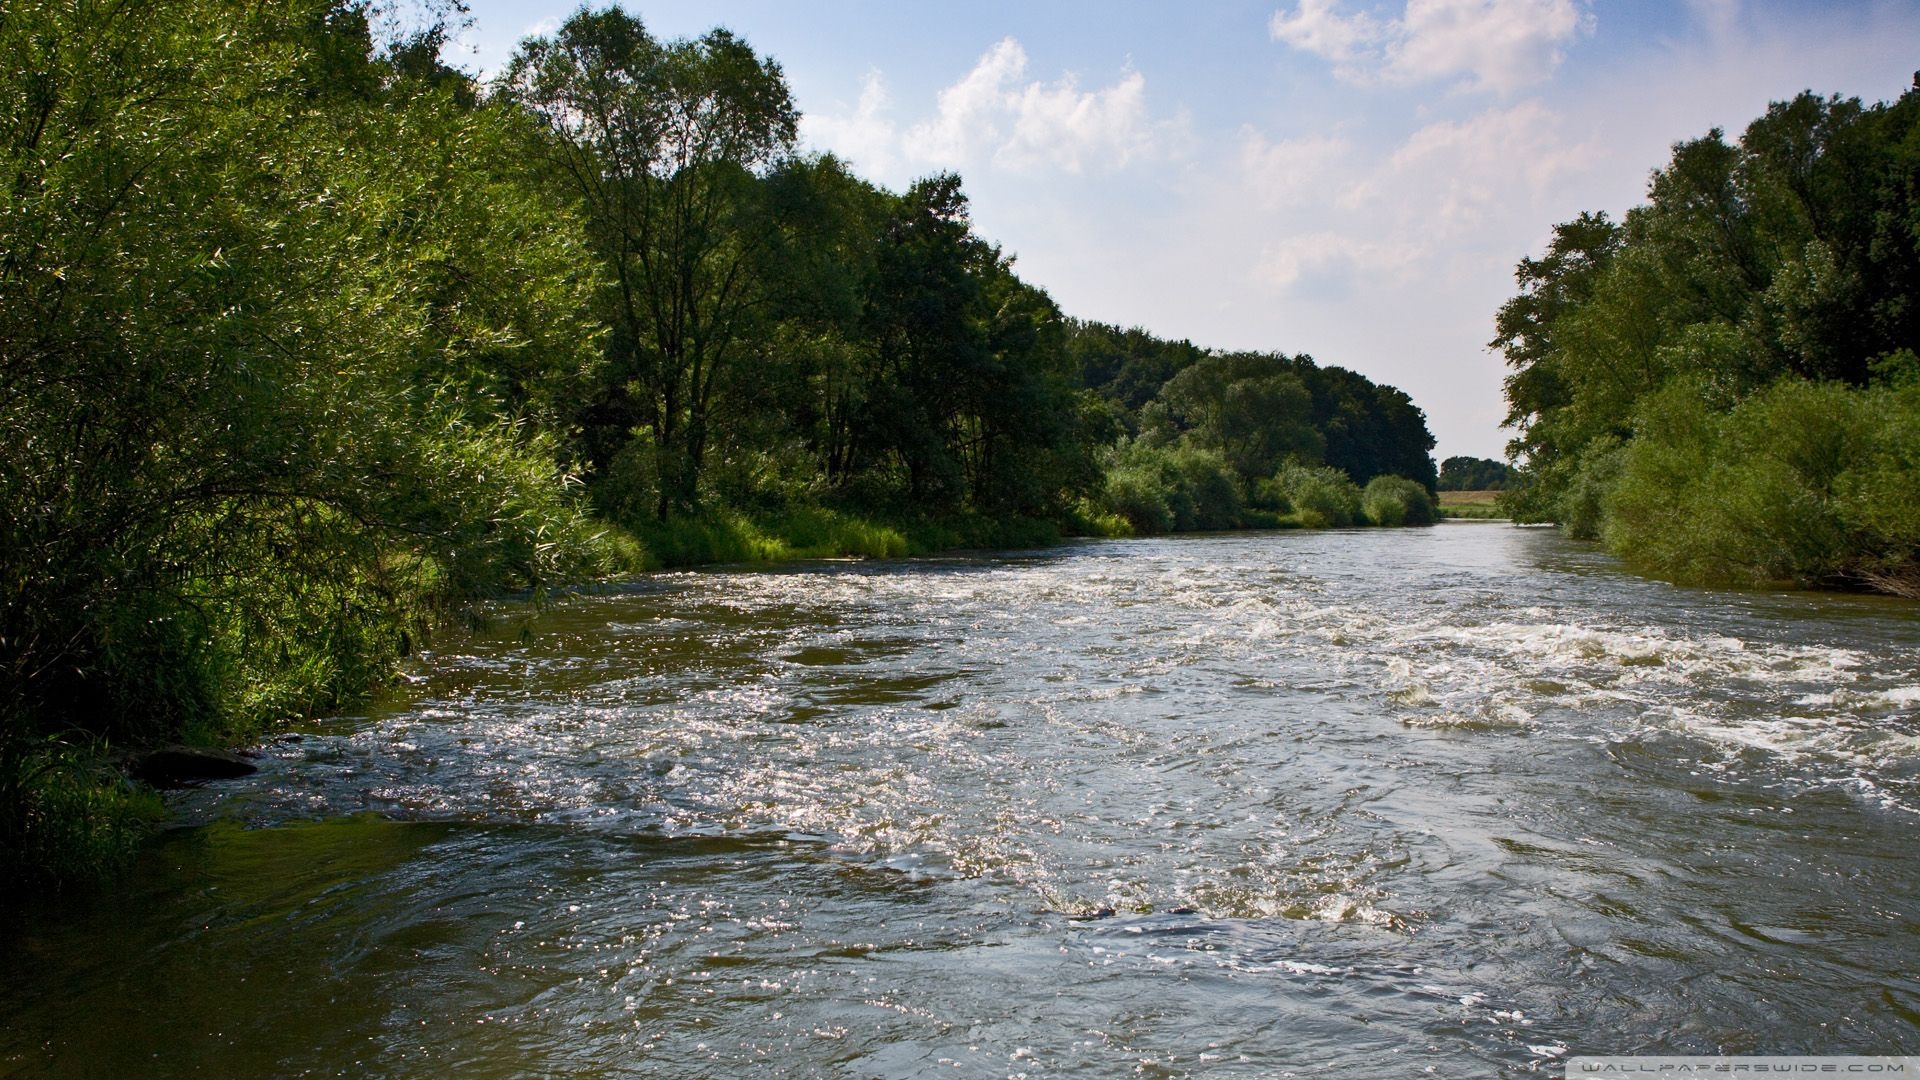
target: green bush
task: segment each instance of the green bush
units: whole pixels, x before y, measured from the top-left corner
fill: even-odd
[[[1624,444],[1616,437],[1609,435],[1597,438],[1583,448],[1568,483],[1564,485],[1558,499],[1557,519],[1565,528],[1568,535],[1580,539],[1597,539],[1601,537],[1606,517],[1605,502],[1619,475],[1623,461]]]
[[[1378,476],[1369,482],[1362,494],[1362,506],[1366,519],[1376,526],[1391,527],[1432,525],[1437,519],[1436,508],[1429,492],[1417,482],[1396,476]]]
[[[1175,499],[1176,528],[1182,530],[1220,531],[1235,528],[1242,524],[1243,499],[1237,473],[1222,451],[1182,445],[1170,453],[1170,461],[1178,476],[1181,496]]]
[[[1275,498],[1284,503],[1301,526],[1309,528],[1334,528],[1354,525],[1362,519],[1362,492],[1342,470],[1324,466],[1306,466],[1295,463],[1282,467],[1273,479],[1271,490]]]
[[[866,558],[898,558],[909,554],[909,541],[899,529],[862,518],[819,507],[802,506],[786,510],[763,521],[760,526],[784,545],[786,557],[809,558],[848,556]]]
[[[1920,583],[1920,385],[1851,387],[1838,383],[1785,378],[1724,413],[1714,411],[1686,386],[1671,387],[1647,400],[1638,413],[1638,435],[1619,456],[1618,476],[1604,502],[1605,539],[1625,560],[1650,573],[1678,581],[1736,584],[1864,585],[1910,595]]]
[[[1225,530],[1243,526],[1245,502],[1237,474],[1222,451],[1179,443],[1167,444],[1141,440],[1123,444],[1108,455],[1104,493],[1106,511],[1126,521],[1134,533],[1150,534],[1174,531]]]
[[[1106,473],[1104,495],[1106,510],[1127,522],[1131,531],[1141,534],[1157,534],[1172,531],[1176,521],[1172,503],[1176,486],[1156,462],[1127,459],[1113,465]]]

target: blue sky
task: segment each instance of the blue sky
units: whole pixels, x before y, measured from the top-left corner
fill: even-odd
[[[964,176],[978,232],[1014,255],[1023,278],[1048,290],[1066,312],[1216,347],[1302,352],[1404,388],[1427,413],[1442,455],[1503,456],[1502,361],[1486,350],[1494,311],[1512,291],[1513,264],[1542,245],[1553,225],[1589,208],[1619,212],[1636,203],[1672,143],[1721,126],[1734,135],[1771,102],[1807,89],[1876,101],[1898,97],[1920,66],[1920,4],[1613,0],[1279,0],[1263,3],[921,3],[676,0],[628,3],[657,37],[691,36],[723,24],[781,63],[802,113],[808,148],[837,152],[870,179],[897,189],[919,176],[950,169]],[[522,37],[552,29],[577,5],[535,0],[471,0],[473,24],[454,60],[483,73],[498,69]]]

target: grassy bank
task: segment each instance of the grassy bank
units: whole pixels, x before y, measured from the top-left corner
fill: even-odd
[[[1492,490],[1452,491],[1443,490],[1438,493],[1437,506],[1441,517],[1447,519],[1484,520],[1509,520],[1507,512],[1498,505],[1497,500],[1501,492]]]
[[[250,573],[245,603],[232,608],[200,596],[207,617],[194,624],[178,623],[165,653],[123,657],[99,676],[117,681],[109,717],[58,724],[47,711],[17,714],[0,743],[0,871],[22,888],[12,891],[12,901],[95,884],[116,875],[165,816],[159,794],[127,774],[143,752],[165,745],[216,747],[250,744],[294,721],[351,706],[390,682],[399,660],[438,631],[463,619],[471,601],[504,594],[525,595],[542,604],[559,586],[665,568],[823,558],[895,558],[954,550],[1034,548],[1056,544],[1065,533],[1107,535],[1125,523],[1092,515],[1061,523],[1029,518],[996,519],[974,513],[889,519],[812,506],[755,514],[723,509],[638,524],[630,530],[580,523],[558,542],[574,551],[553,556],[568,573],[532,580],[511,574],[453,593],[433,563],[383,558],[388,575],[379,588],[362,579],[320,591],[263,564]]]
[[[994,518],[973,513],[933,517],[887,518],[819,507],[802,507],[757,514],[725,509],[638,523],[631,529],[643,552],[643,566],[652,569],[749,562],[773,562],[817,558],[897,558],[964,549],[1005,549],[1042,547],[1057,543],[1063,535],[1114,535],[1115,521],[1095,517],[1063,524],[1035,518]]]
[[[583,553],[553,556],[570,574],[543,577],[530,591],[513,574],[457,593],[439,587],[431,565],[392,566],[383,591],[363,581],[346,591],[303,592],[264,566],[253,573],[251,607],[181,630],[167,656],[141,656],[143,685],[174,684],[175,692],[148,699],[149,716],[134,697],[118,701],[115,722],[99,731],[73,726],[32,739],[10,738],[0,753],[0,869],[45,893],[112,877],[164,816],[158,794],[125,774],[142,752],[161,745],[229,746],[250,744],[294,721],[351,706],[390,682],[398,661],[441,628],[462,619],[470,601],[511,592],[543,600],[568,581],[611,580],[646,570],[823,558],[889,559],[961,550],[1001,550],[1049,547],[1067,536],[1129,536],[1136,530],[1126,518],[1090,502],[1060,521],[961,512],[938,517],[872,515],[815,505],[755,512],[720,508],[617,528],[576,519],[562,543]],[[1418,485],[1382,482],[1365,491],[1344,484],[1326,508],[1304,497],[1287,512],[1243,508],[1234,527],[1282,529],[1425,521]],[[353,604],[328,606],[344,594]]]

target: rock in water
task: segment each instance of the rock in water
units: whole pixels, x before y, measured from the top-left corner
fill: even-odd
[[[180,746],[169,746],[153,750],[136,759],[130,771],[133,776],[156,788],[177,788],[215,780],[236,778],[257,772],[257,766],[245,756],[230,751],[208,748]]]

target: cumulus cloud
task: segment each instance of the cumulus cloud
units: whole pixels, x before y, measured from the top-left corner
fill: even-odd
[[[1053,169],[1074,173],[1119,166],[1158,153],[1174,125],[1154,122],[1148,109],[1145,76],[1129,68],[1111,85],[1087,91],[1071,74],[1049,83],[1028,78],[1028,54],[1011,36],[993,45],[965,75],[938,93],[932,116],[901,128],[890,119],[891,103],[880,74],[868,74],[858,103],[850,109],[811,112],[803,121],[803,132],[810,145],[833,151],[875,173],[888,174],[900,163],[957,169],[984,162],[1014,171]]]
[[[1373,56],[1389,35],[1390,26],[1365,13],[1343,16],[1334,11],[1338,0],[1301,0],[1291,14],[1285,11],[1275,12],[1270,23],[1270,33],[1275,40],[1342,64],[1350,64]]]
[[[1241,131],[1240,163],[1245,182],[1261,206],[1272,208],[1294,205],[1309,201],[1338,181],[1337,170],[1349,157],[1354,147],[1344,138],[1325,135],[1312,135],[1297,139],[1271,140],[1249,126]]]
[[[1596,152],[1590,143],[1569,141],[1562,133],[1563,118],[1537,101],[1529,101],[1510,108],[1488,110],[1461,122],[1443,121],[1420,128],[1396,149],[1381,168],[1349,190],[1341,202],[1351,208],[1385,207],[1414,215],[1422,229],[1437,237],[1457,236],[1476,228],[1491,215],[1537,201],[1549,193],[1556,181],[1578,172],[1594,162]]]
[[[871,71],[863,79],[860,97],[852,110],[804,113],[800,121],[802,138],[810,145],[829,150],[863,170],[879,175],[892,174],[897,158],[897,138],[895,126],[888,116],[892,102],[881,72]]]
[[[1342,136],[1323,134],[1276,141],[1244,128],[1240,145],[1240,194],[1221,203],[1238,207],[1246,226],[1269,237],[1250,264],[1254,280],[1274,291],[1355,274],[1403,281],[1435,273],[1435,262],[1492,244],[1506,258],[1529,242],[1515,222],[1532,222],[1532,209],[1549,202],[1567,181],[1585,173],[1600,159],[1593,142],[1568,137],[1566,119],[1536,100],[1488,109],[1466,118],[1429,123],[1395,145],[1371,153]]]
[[[1545,78],[1561,61],[1570,42],[1593,29],[1593,19],[1576,0],[1409,0],[1399,18],[1381,19],[1365,12],[1340,14],[1336,0],[1299,0],[1296,6],[1275,13],[1268,27],[1275,40],[1334,62],[1336,75],[1350,82],[1400,84],[1453,80],[1465,88],[1508,94]]]
[[[1128,70],[1116,84],[1098,91],[1082,92],[1070,76],[1048,86],[1033,82],[1022,88],[1011,102],[1012,130],[1009,138],[994,152],[997,160],[1015,167],[1049,164],[1077,173],[1090,163],[1101,162],[1122,166],[1135,157],[1152,151],[1153,139],[1146,106],[1144,76]]]
[[[1425,254],[1419,245],[1396,238],[1377,239],[1328,230],[1289,236],[1266,244],[1257,263],[1256,275],[1274,288],[1286,290],[1306,277],[1358,271],[1374,275],[1401,273]]]
[[[1078,174],[1090,165],[1120,166],[1152,149],[1155,129],[1147,111],[1144,76],[1129,69],[1113,86],[1083,91],[1071,74],[1051,83],[1027,80],[1028,56],[1018,42],[1009,36],[990,48],[964,77],[938,94],[936,115],[906,131],[902,145],[907,156],[936,166],[957,167],[984,156],[1013,170],[1049,166]]]

